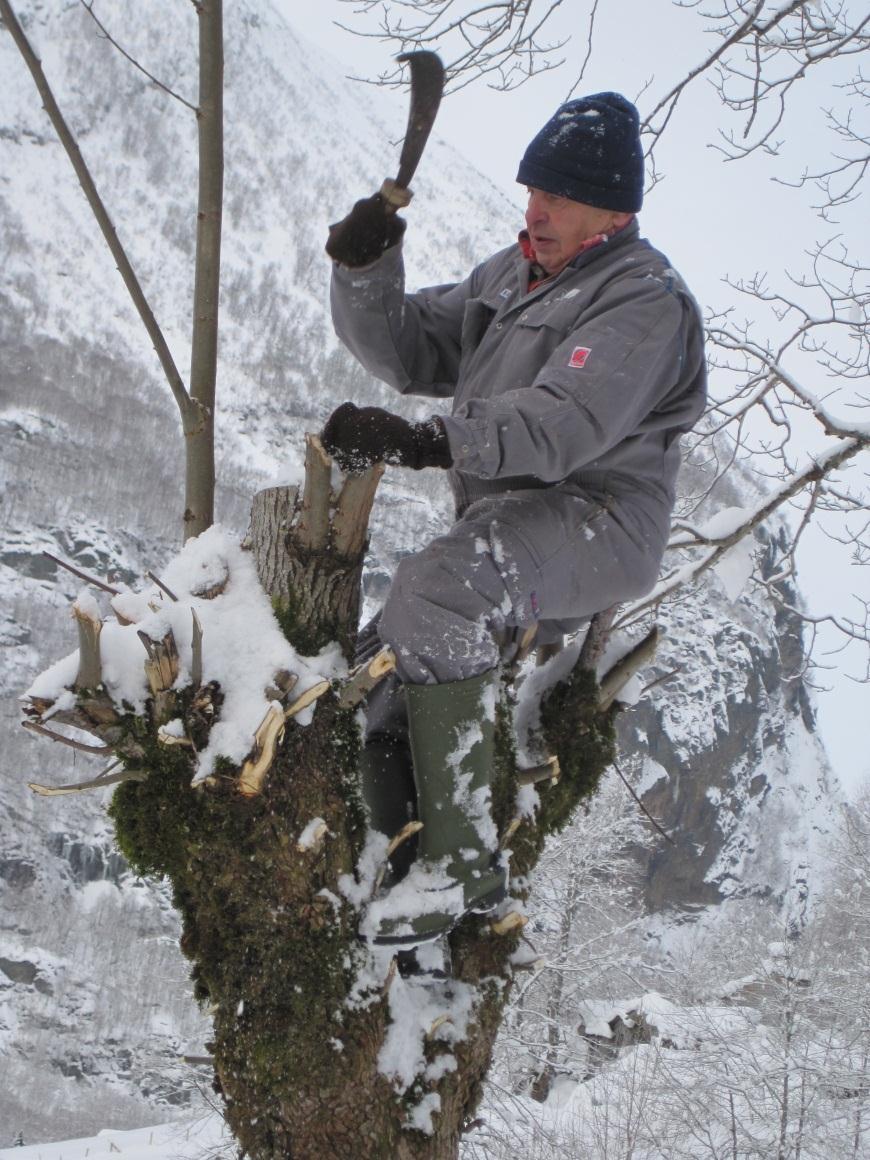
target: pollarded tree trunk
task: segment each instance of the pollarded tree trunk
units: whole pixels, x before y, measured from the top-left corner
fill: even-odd
[[[215,1085],[225,1102],[227,1120],[250,1160],[345,1158],[349,1160],[447,1160],[457,1154],[460,1136],[474,1116],[511,983],[511,957],[521,937],[518,900],[511,902],[506,922],[469,917],[451,934],[452,977],[426,983],[401,977],[387,951],[373,953],[355,937],[364,893],[356,877],[366,827],[355,780],[360,738],[353,699],[360,679],[321,685],[295,701],[288,674],[276,676],[276,697],[242,770],[222,763],[199,786],[190,785],[196,762],[221,711],[222,691],[212,683],[174,688],[179,668],[172,641],[147,642],[152,696],[144,715],[134,717],[111,703],[99,683],[99,627],[83,613],[77,708],[64,718],[97,733],[121,755],[132,779],[117,788],[111,809],[121,848],[139,872],[169,877],[183,922],[182,949],[191,960],[198,997],[214,1014]],[[365,527],[379,472],[348,479],[338,497],[329,490],[329,463],[316,441],[309,442],[307,483],[301,495],[275,488],[256,498],[249,543],[281,624],[301,654],[337,638],[348,651],[356,630]],[[580,800],[592,792],[613,754],[612,709],[602,708],[592,671],[579,667],[551,692],[541,711],[544,739],[561,764],[561,780],[542,786],[536,819],[514,818],[517,779],[508,706],[500,709],[493,809],[517,878],[524,881],[538,859],[546,834],[563,826]],[[319,694],[310,724],[299,724],[297,709]],[[31,703],[32,719],[49,706]]]

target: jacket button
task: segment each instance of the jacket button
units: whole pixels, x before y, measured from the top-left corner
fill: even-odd
[[[526,313],[521,316],[520,321],[526,321],[528,318],[528,314]]]
[[[503,328],[503,323],[499,322],[498,321],[495,325],[495,329],[499,330]]]

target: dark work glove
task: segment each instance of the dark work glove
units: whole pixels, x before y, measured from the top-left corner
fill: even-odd
[[[359,408],[347,401],[337,408],[329,418],[320,436],[323,446],[345,472],[358,473],[381,461],[418,470],[427,467],[449,468],[452,463],[446,430],[440,419],[434,417],[422,423],[412,424],[400,417],[378,407]]]
[[[341,221],[329,227],[329,235],[325,249],[330,257],[348,267],[362,267],[370,264],[380,257],[385,250],[397,244],[404,234],[406,222],[390,209],[381,194],[377,194],[356,202],[348,216]]]

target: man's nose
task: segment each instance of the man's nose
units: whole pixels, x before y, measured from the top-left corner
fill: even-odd
[[[546,217],[546,210],[544,201],[535,193],[530,193],[526,213],[527,224],[531,224],[544,221]]]

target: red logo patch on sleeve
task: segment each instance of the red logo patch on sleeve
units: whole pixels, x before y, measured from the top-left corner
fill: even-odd
[[[568,363],[569,366],[575,368],[583,368],[591,352],[591,348],[578,346],[574,348]]]

